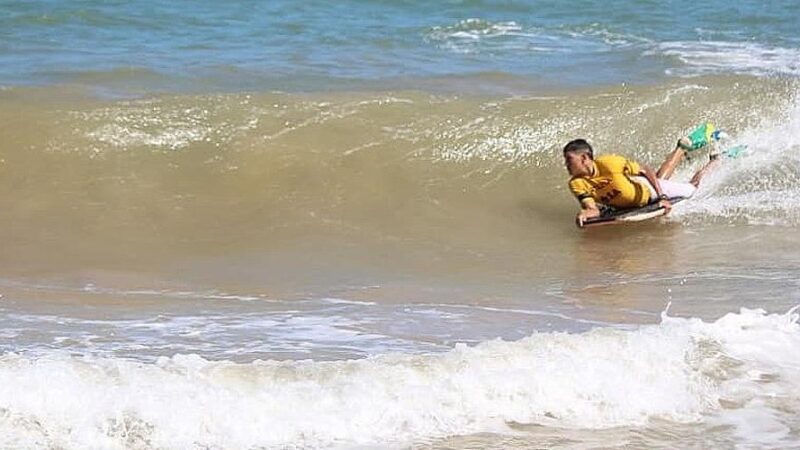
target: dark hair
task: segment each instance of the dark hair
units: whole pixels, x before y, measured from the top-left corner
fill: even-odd
[[[593,150],[590,144],[584,139],[575,139],[566,144],[563,149],[563,154],[570,153],[587,153],[592,160],[593,158]]]

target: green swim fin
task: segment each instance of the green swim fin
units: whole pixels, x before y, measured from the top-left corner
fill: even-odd
[[[693,151],[704,147],[713,141],[719,140],[720,136],[720,132],[716,130],[715,126],[710,122],[705,122],[697,127],[687,136],[678,141],[678,146],[688,151]]]

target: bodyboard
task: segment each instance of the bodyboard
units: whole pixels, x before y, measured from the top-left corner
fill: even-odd
[[[610,209],[604,212],[598,217],[585,220],[582,225],[575,223],[581,228],[586,228],[606,225],[610,225],[644,221],[665,215],[668,211],[660,205],[658,201],[638,208],[624,209]],[[687,197],[673,197],[668,199],[672,205],[687,199]]]

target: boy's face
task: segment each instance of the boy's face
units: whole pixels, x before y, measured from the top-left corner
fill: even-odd
[[[569,152],[564,154],[565,161],[565,165],[569,174],[572,176],[587,176],[592,174],[592,160],[587,153],[579,152]]]

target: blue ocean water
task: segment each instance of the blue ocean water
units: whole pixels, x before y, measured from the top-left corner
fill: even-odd
[[[145,0],[135,2],[90,0],[78,1],[33,0],[0,2],[0,85],[73,83],[125,89],[191,90],[307,90],[412,85],[426,79],[478,78],[495,83],[511,80],[568,87],[659,80],[665,77],[724,72],[791,75],[800,74],[800,3],[790,0],[728,2],[717,0],[703,2],[634,0],[611,2],[592,0],[569,2],[535,0],[521,1],[474,0],[430,2],[397,0],[375,1],[269,1],[202,2]]]

